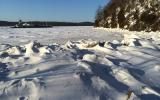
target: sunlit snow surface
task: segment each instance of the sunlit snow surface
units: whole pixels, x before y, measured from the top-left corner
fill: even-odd
[[[35,28],[31,29],[25,28],[27,29],[21,28],[14,28],[16,29],[11,28],[1,27],[0,30],[0,42],[3,43],[17,44],[22,43],[20,44],[25,43],[29,41],[33,41],[37,40],[42,43],[44,44],[53,43],[57,42],[55,43],[63,44],[70,40],[74,40],[87,39],[92,37],[92,39],[101,40],[109,40],[116,39],[116,37],[120,37],[120,35],[119,34],[115,34],[114,37],[111,35],[114,35],[110,33],[106,34],[107,32],[104,30],[96,30],[92,28],[94,27],[85,27],[81,26],[79,27],[62,27],[44,28]],[[114,38],[111,38],[112,37]]]
[[[13,29],[4,27],[0,27],[0,32],[0,100],[160,100],[160,33],[158,32],[153,33],[137,32],[131,32],[118,29],[107,29],[88,27],[58,27],[38,29]]]

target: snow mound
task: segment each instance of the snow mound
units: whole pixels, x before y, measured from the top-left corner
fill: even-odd
[[[111,42],[105,42],[104,47],[111,49],[118,49],[116,48],[122,45],[118,40],[114,40]]]
[[[133,34],[124,34],[124,38],[121,43],[124,45],[128,46],[132,46],[133,47],[138,46],[146,48],[157,49],[159,49],[159,46],[154,44],[153,41],[155,40],[142,39],[137,36]]]
[[[82,48],[80,49],[87,48],[91,48],[96,46],[97,44],[98,46],[98,42],[90,39],[88,40],[81,40],[76,42],[68,41],[65,45],[66,48]]]
[[[40,90],[38,89],[42,88],[38,82],[39,82],[38,79],[34,78],[36,79],[23,79],[11,81],[5,88],[2,93],[2,90],[0,96],[1,94],[1,98],[2,97],[6,95],[7,95],[9,96],[4,99],[8,100],[7,99],[9,100],[11,98],[15,100],[39,100],[39,96],[40,97],[38,93]]]
[[[95,55],[87,54],[83,56],[83,60],[93,62],[97,61],[98,57]]]
[[[155,65],[157,66],[154,66],[153,70],[160,72],[160,65]]]
[[[140,42],[139,37],[135,36],[137,35],[132,35],[124,34],[124,41],[123,39],[122,44],[129,46],[141,46]]]

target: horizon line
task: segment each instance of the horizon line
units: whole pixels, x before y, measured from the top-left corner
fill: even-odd
[[[82,22],[90,22],[90,23],[94,23],[94,21],[55,21],[53,20],[51,21],[51,20],[48,20],[48,21],[45,20],[22,20],[23,22],[70,22],[70,23],[82,23]],[[9,20],[0,20],[0,21],[4,21],[4,22],[18,22],[19,20],[16,21],[9,21]],[[21,20],[21,19],[20,19]]]

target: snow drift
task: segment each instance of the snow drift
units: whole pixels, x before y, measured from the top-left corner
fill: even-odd
[[[53,44],[47,45],[43,45],[35,41],[32,41],[27,44],[14,46],[5,44],[1,45],[0,60],[0,96],[1,100],[159,100],[160,98],[160,52],[159,54],[160,46],[154,43],[155,40],[149,40],[145,38],[138,37],[137,35],[125,34],[122,40],[107,41],[101,42],[93,40],[88,40],[70,41],[63,45]]]

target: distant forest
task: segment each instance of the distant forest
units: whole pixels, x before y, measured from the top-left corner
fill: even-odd
[[[31,23],[35,25],[45,25],[46,24],[52,26],[92,26],[95,24],[92,22],[78,22],[80,23],[76,22],[78,23],[74,22],[52,22],[38,21],[32,21],[28,22],[25,23]],[[17,24],[19,22],[12,22],[4,21],[0,21],[0,26],[13,26]]]

